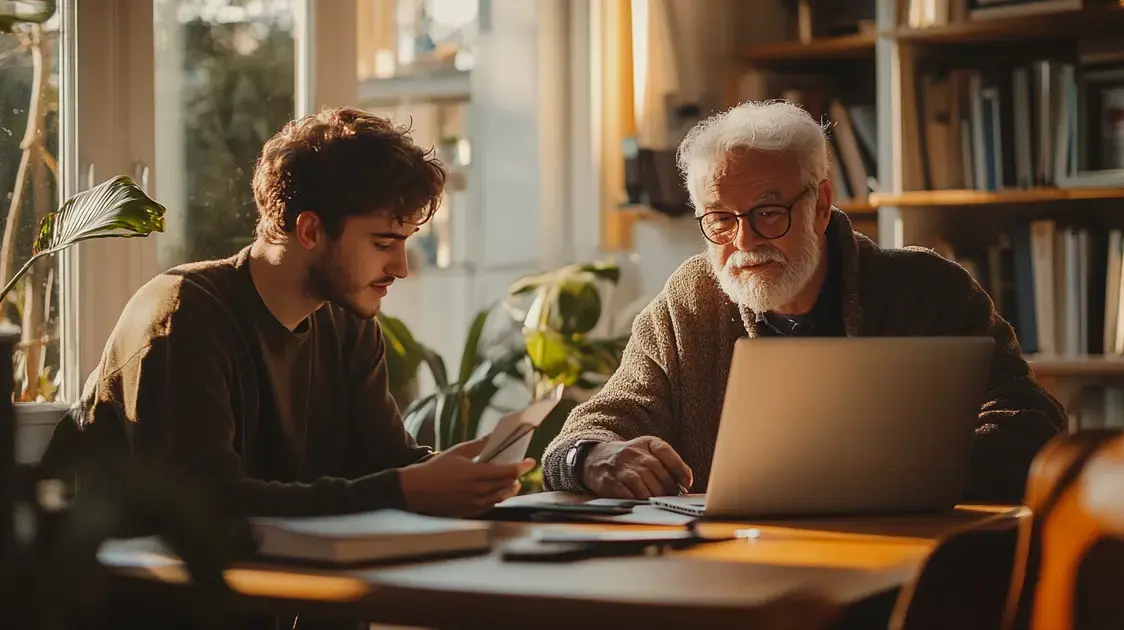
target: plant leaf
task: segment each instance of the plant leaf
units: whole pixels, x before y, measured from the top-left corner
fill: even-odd
[[[148,236],[151,232],[164,232],[166,208],[150,198],[127,176],[117,176],[72,197],[65,202],[60,209],[45,216],[40,225],[33,249],[34,254],[54,253],[81,241],[95,238]]]
[[[576,271],[584,273],[588,273],[592,274],[598,278],[616,284],[619,282],[621,270],[617,264],[610,262],[596,262],[594,263],[580,265],[576,267]]]
[[[479,344],[489,313],[488,308],[477,313],[469,329],[468,334],[461,358],[460,368],[458,374],[458,382],[463,384],[470,378],[479,361]]]
[[[434,433],[439,444],[435,447],[439,450],[447,449],[457,443],[457,436],[462,433],[462,402],[463,392],[457,387],[437,393],[437,405],[434,418]]]
[[[429,368],[434,379],[436,386],[439,390],[444,390],[450,386],[444,361],[441,356],[431,349],[421,344],[417,344],[418,349],[422,359]]]
[[[572,384],[580,377],[581,369],[580,354],[567,338],[553,330],[531,330],[526,333],[527,355],[535,370],[554,382],[560,379],[568,384]]]
[[[583,280],[571,279],[560,284],[556,298],[557,306],[552,318],[556,324],[558,332],[567,335],[582,334],[587,333],[595,327],[600,319],[602,308],[602,303],[599,292],[591,280]]]
[[[462,387],[467,405],[464,410],[465,428],[470,439],[477,434],[483,413],[491,406],[492,400],[501,388],[501,377],[515,374],[521,379],[516,367],[524,358],[523,352],[518,351],[493,359],[484,361],[476,368]]]
[[[60,209],[45,216],[41,222],[33,246],[33,255],[8,281],[0,293],[0,303],[38,259],[58,252],[81,241],[97,238],[146,236],[155,231],[163,232],[166,209],[150,198],[128,177],[118,176],[69,198]]]
[[[400,391],[416,377],[418,368],[422,360],[421,354],[409,330],[401,320],[380,312],[376,317],[380,329],[385,343],[385,354],[390,390],[395,391]]]
[[[569,414],[577,404],[574,400],[564,397],[533,433],[526,456],[534,459],[540,464],[545,449],[561,430]]]
[[[553,281],[556,276],[557,272],[549,272],[522,278],[514,282],[508,289],[508,297],[514,297],[527,293]]]
[[[437,403],[437,394],[431,394],[413,401],[403,413],[403,422],[406,430],[420,445],[430,440],[424,440],[427,423],[431,418]],[[425,444],[429,446],[435,446],[432,444]]]

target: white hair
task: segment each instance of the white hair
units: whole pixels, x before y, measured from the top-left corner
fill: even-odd
[[[734,150],[749,151],[794,152],[804,171],[806,185],[816,185],[828,176],[829,165],[825,126],[815,121],[808,112],[796,104],[782,100],[746,102],[700,122],[691,129],[679,146],[677,153],[677,164],[686,184],[693,206],[700,209],[703,205],[703,192],[717,170]]]

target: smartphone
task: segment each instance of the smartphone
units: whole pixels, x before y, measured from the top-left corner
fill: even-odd
[[[572,544],[589,543],[651,544],[670,543],[698,540],[698,535],[693,531],[688,529],[666,530],[644,530],[624,529],[622,530],[595,531],[585,530],[566,531],[550,530],[536,530],[533,535],[534,540],[544,543]]]

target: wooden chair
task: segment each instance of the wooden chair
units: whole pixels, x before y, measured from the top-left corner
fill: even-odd
[[[997,517],[958,532],[941,541],[922,567],[917,577],[903,588],[897,599],[889,624],[890,630],[942,630],[953,628],[960,630],[995,630],[1002,622],[1006,597],[1010,587],[1011,572],[1019,536],[1018,525],[1021,519],[1008,516]]]
[[[1124,627],[1124,433],[1112,430],[1099,430],[1058,437],[1043,448],[1033,463],[1028,481],[1026,505],[1035,515],[1020,526],[1018,550],[1002,625],[1006,630],[1061,630]]]

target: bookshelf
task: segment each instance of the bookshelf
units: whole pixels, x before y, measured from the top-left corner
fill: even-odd
[[[973,0],[878,0],[877,57],[879,130],[888,136],[879,151],[879,188],[867,201],[877,209],[883,246],[928,246],[964,265],[990,293],[1002,315],[1013,324],[1035,375],[1061,399],[1071,416],[1071,427],[1085,427],[1080,417],[1095,406],[1097,422],[1124,423],[1124,336],[1114,331],[1122,324],[1119,284],[1124,226],[1124,127],[1098,129],[1100,108],[1115,103],[1098,90],[1124,88],[1124,5],[1116,0],[1008,0],[1001,12],[1008,15],[972,16]]]
[[[1068,201],[1095,200],[1113,200],[1124,199],[1124,186],[1099,188],[1035,188],[1005,191],[990,191],[955,189],[908,191],[896,194],[892,193],[883,194],[873,193],[870,197],[870,204],[874,206],[936,208],[944,206],[993,206],[1039,204]]]
[[[1124,357],[1110,357],[1100,356],[1077,358],[1053,357],[1045,357],[1034,355],[1026,356],[1032,369],[1038,376],[1055,378],[1072,377],[1094,377],[1101,376],[1120,377],[1124,376]]]
[[[853,2],[851,7],[836,6],[817,15],[814,1],[776,2],[765,0],[754,20],[785,28],[757,29],[758,35],[779,38],[773,41],[757,40],[735,48],[731,62],[733,69],[727,91],[726,106],[746,101],[785,98],[802,104],[815,117],[832,123],[830,146],[836,205],[850,216],[857,230],[874,238],[878,236],[878,210],[869,197],[869,182],[879,177],[876,51],[878,39],[872,7],[868,12]]]
[[[1071,41],[1076,38],[1097,34],[1110,35],[1120,33],[1124,26],[1124,13],[1118,4],[1105,3],[1104,5],[1094,5],[1078,10],[1063,10],[1020,16],[982,20],[962,20],[916,28],[905,26],[894,26],[893,38],[900,42],[957,45],[1011,41],[1026,43],[1046,41]]]
[[[873,23],[864,15],[854,33],[817,33],[815,7],[834,12],[841,6],[869,7],[869,0],[769,2],[771,25],[788,20],[787,36],[778,28],[741,45],[732,53],[728,102],[788,97],[833,124],[833,165],[837,171],[860,165],[871,182],[870,192],[841,198],[837,205],[853,216],[857,227],[887,247],[928,246],[965,266],[989,292],[1003,316],[1013,324],[1036,375],[1076,414],[1088,403],[1090,387],[1104,389],[1100,417],[1113,415],[1124,426],[1124,281],[1114,293],[1109,287],[1124,275],[1124,251],[1109,257],[1114,248],[1124,250],[1124,118],[1124,0],[1007,0],[977,4],[977,0],[873,0]],[[875,117],[874,147],[865,147],[853,120],[849,126],[865,155],[847,160],[838,136],[847,132],[838,117],[850,117],[852,104],[863,104]],[[1097,128],[1099,111],[1118,108],[1116,127]],[[835,188],[859,188],[862,180],[844,175]],[[774,31],[787,41],[765,41]],[[836,99],[847,107],[831,109]],[[1015,274],[1017,253],[1022,270]]]
[[[750,45],[742,48],[737,56],[738,61],[754,64],[783,63],[788,62],[827,63],[850,59],[861,59],[874,60],[876,38],[874,33],[854,33],[856,34],[818,38],[805,43],[797,41],[787,41]]]

